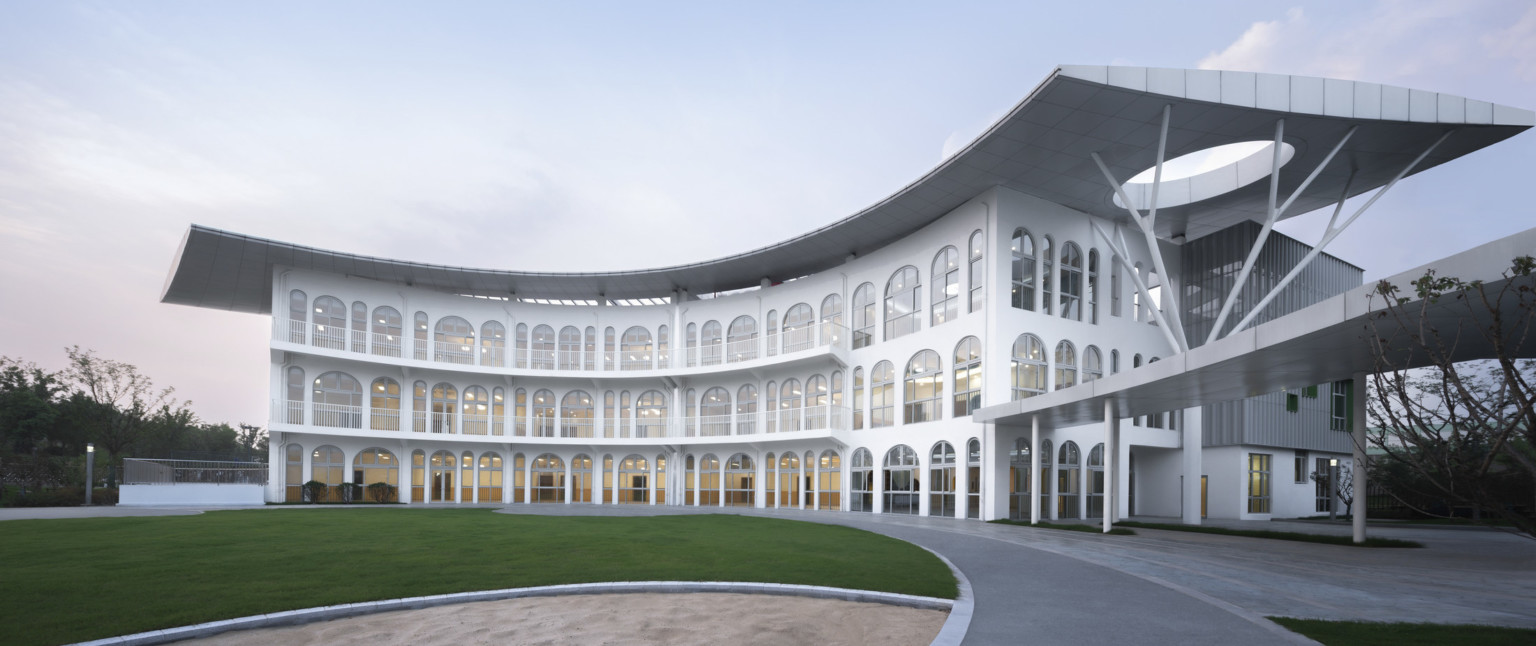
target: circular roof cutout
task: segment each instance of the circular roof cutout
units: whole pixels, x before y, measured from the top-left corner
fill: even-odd
[[[1274,172],[1273,141],[1244,141],[1195,151],[1164,162],[1161,187],[1158,192],[1158,208],[1181,206],[1223,195],[1268,177]],[[1137,209],[1150,209],[1155,166],[1139,173],[1122,185]],[[1294,157],[1294,146],[1281,142],[1280,164],[1281,168]],[[1115,205],[1125,207],[1118,193],[1112,197]]]

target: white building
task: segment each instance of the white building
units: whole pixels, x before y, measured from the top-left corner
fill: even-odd
[[[1221,518],[1303,517],[1327,510],[1308,474],[1330,458],[1350,457],[1350,384],[1294,384],[1285,391],[1185,410],[1176,398],[1128,420],[1044,429],[973,420],[972,412],[1133,370],[1358,287],[1361,270],[1268,230],[1273,221],[1331,205],[1516,134],[1536,123],[1531,112],[1446,95],[1357,82],[1233,72],[1065,66],[1057,69],[1003,120],[927,175],[866,210],[800,237],[740,255],[692,265],[608,274],[546,274],[443,267],[324,251],[193,226],[184,240],[162,301],[272,315],[270,501],[297,500],[304,482],[399,485],[400,499],[411,504],[502,503],[749,505],[986,518],[1061,518],[1102,517],[1108,487],[1116,515],[1192,516],[1186,504],[1198,475],[1202,513]]]

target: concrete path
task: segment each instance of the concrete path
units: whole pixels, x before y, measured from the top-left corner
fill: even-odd
[[[795,519],[851,526],[907,540],[946,556],[970,579],[977,601],[966,644],[1098,642],[1208,644],[1290,644],[1308,642],[1262,618],[1270,615],[1328,619],[1490,624],[1536,628],[1536,540],[1480,529],[1371,525],[1371,535],[1424,542],[1424,549],[1371,549],[1143,529],[1135,536],[1110,536],[949,519],[839,512],[619,505],[481,505],[504,513],[595,516],[724,513]],[[96,508],[0,510],[0,518],[60,518],[198,513],[197,509]],[[1217,525],[1261,529],[1348,534],[1348,525],[1305,522],[1211,522]],[[273,512],[317,507],[264,507]],[[419,506],[388,509],[428,511]]]

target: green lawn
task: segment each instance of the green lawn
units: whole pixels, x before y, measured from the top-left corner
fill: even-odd
[[[1409,623],[1388,623],[1310,620],[1279,617],[1269,617],[1276,623],[1328,646],[1435,646],[1458,645],[1499,646],[1527,646],[1536,642],[1536,630],[1472,625],[1452,625]]]
[[[0,521],[0,644],[57,644],[264,613],[342,603],[468,591],[583,582],[662,580],[720,580],[811,584],[951,598],[958,593],[953,575],[939,559],[912,544],[856,529],[805,522],[724,515],[645,517],[554,517],[496,514],[484,509],[435,510],[387,509],[226,510],[197,516]]]

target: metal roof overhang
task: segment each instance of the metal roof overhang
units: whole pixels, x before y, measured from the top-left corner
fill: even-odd
[[[1400,329],[1393,317],[1379,318],[1373,331],[1367,318],[1385,309],[1381,297],[1370,298],[1377,284],[1371,283],[1285,316],[1176,355],[1111,376],[1031,398],[985,407],[973,413],[973,421],[1027,427],[1036,416],[1043,428],[1062,428],[1104,421],[1104,402],[1112,402],[1119,418],[1141,416],[1352,378],[1357,373],[1378,372],[1367,333],[1392,340]],[[1433,266],[1437,275],[1483,281],[1491,297],[1510,279],[1529,287],[1536,285],[1536,277],[1504,278],[1516,256],[1536,255],[1536,229],[1530,229],[1385,279],[1412,295],[1411,282]],[[1451,354],[1459,361],[1491,357],[1492,347],[1473,328],[1490,326],[1489,310],[1480,301],[1445,298],[1425,309],[1425,322],[1449,338],[1454,330],[1462,330]],[[1394,346],[1393,363],[1405,368],[1427,365],[1425,353],[1409,354]],[[1536,344],[1530,339],[1519,348],[1520,358],[1536,358]],[[1415,312],[1422,302],[1414,298],[1404,308]]]
[[[1442,94],[1352,81],[1223,71],[1062,65],[991,129],[922,177],[859,213],[795,238],[738,255],[687,265],[626,272],[560,273],[487,270],[416,263],[316,249],[192,225],[185,236],[162,295],[162,302],[257,313],[269,313],[273,265],[349,275],[459,294],[558,299],[624,299],[662,296],[679,289],[701,294],[756,286],[762,278],[788,279],[825,270],[903,238],[988,189],[999,185],[1107,219],[1124,220],[1127,212],[1112,201],[1113,191],[1089,155],[1097,152],[1121,182],[1154,164],[1164,106],[1171,107],[1167,159],[1227,143],[1273,140],[1276,119],[1285,119],[1285,141],[1295,147],[1295,156],[1279,172],[1281,196],[1289,195],[1352,126],[1360,128],[1319,177],[1296,199],[1287,218],[1336,202],[1351,172],[1350,196],[1380,187],[1448,130],[1456,131],[1413,170],[1415,174],[1512,136],[1536,124],[1530,111]],[[1216,197],[1159,211],[1158,235],[1196,238],[1246,219],[1262,220],[1268,204],[1268,182],[1257,182]]]

